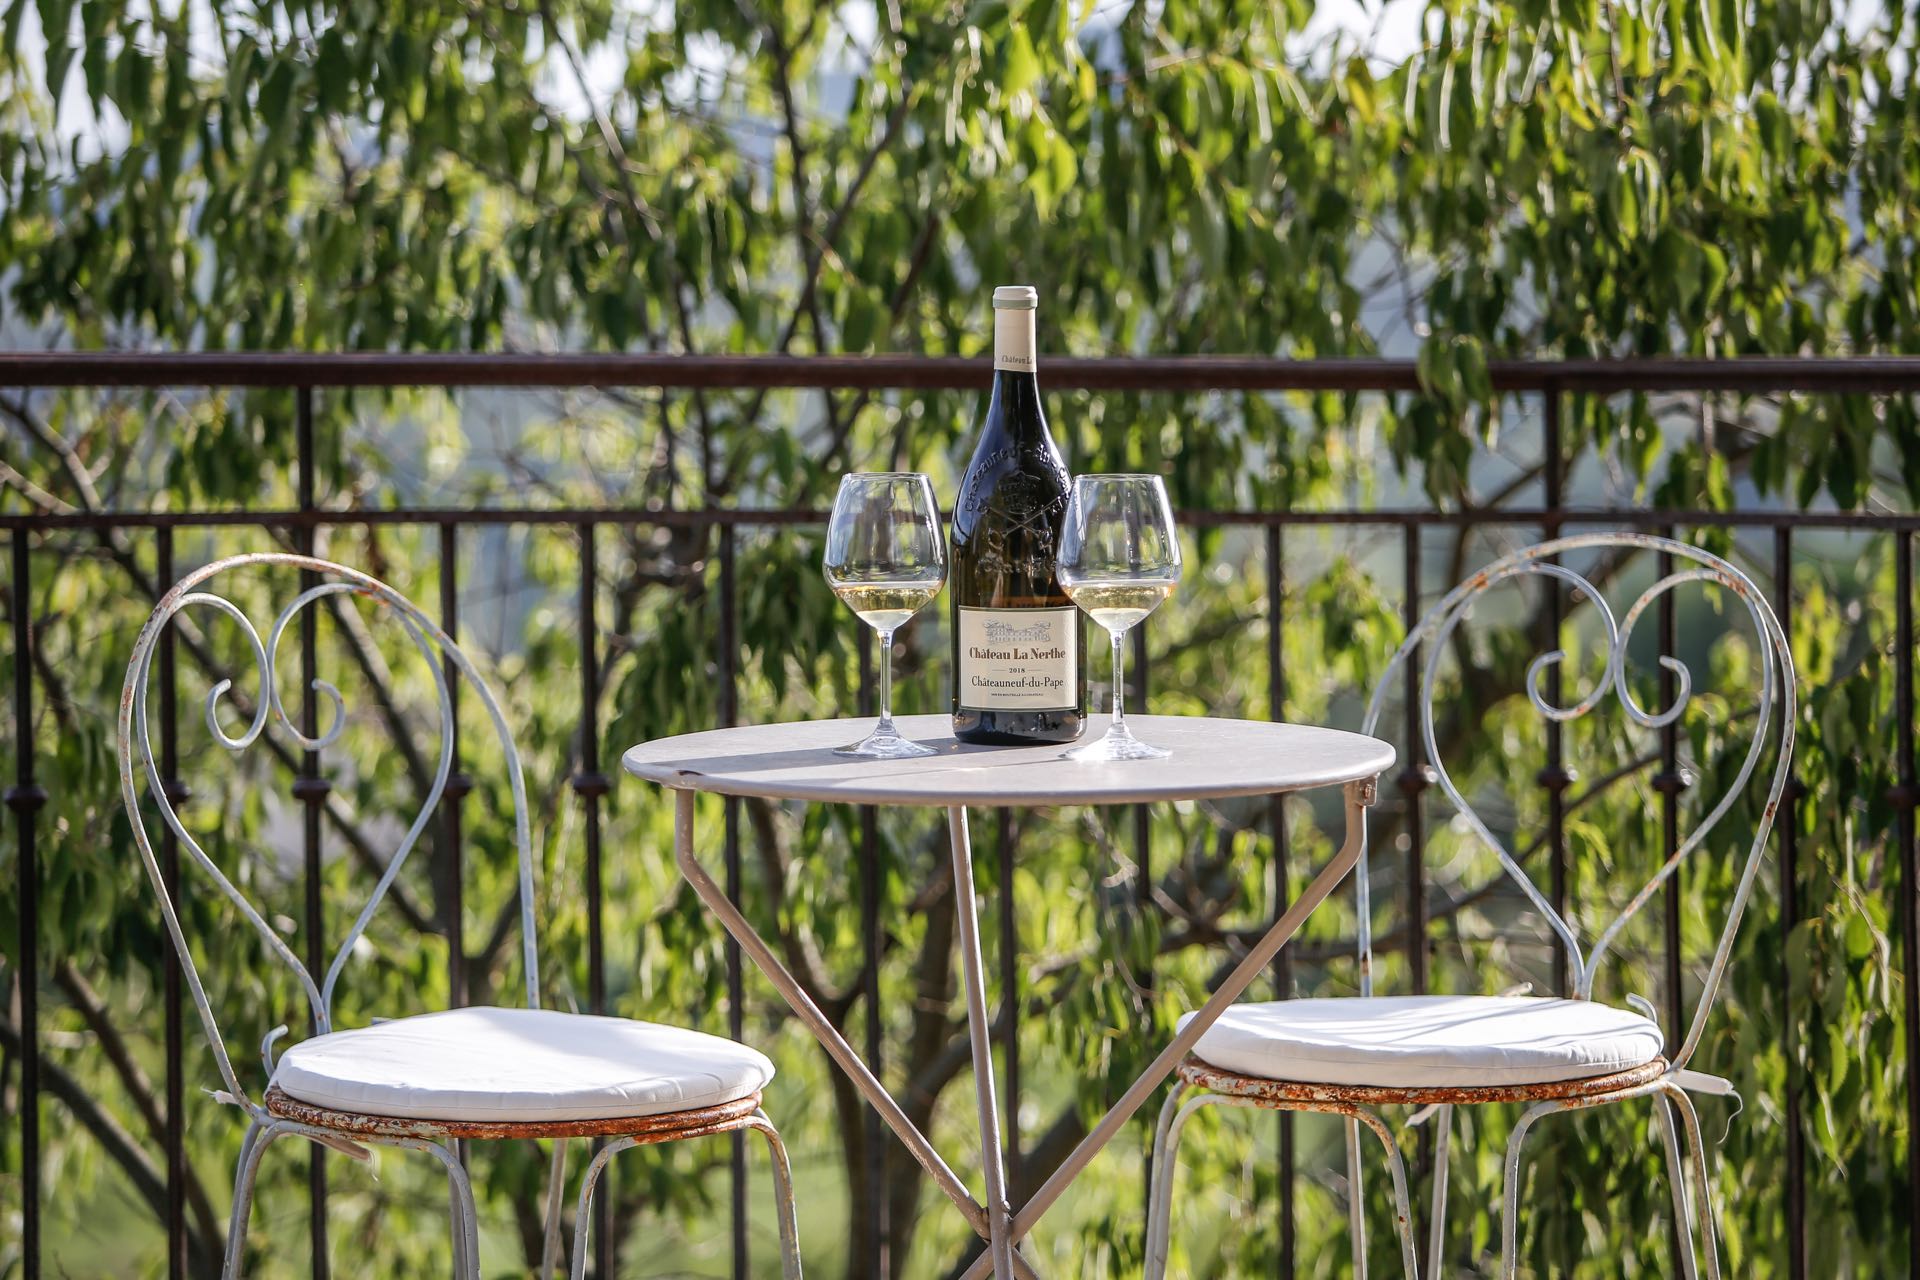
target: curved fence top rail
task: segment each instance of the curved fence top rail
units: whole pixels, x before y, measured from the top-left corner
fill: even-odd
[[[917,356],[464,353],[328,353],[0,352],[0,387],[152,388],[193,386],[272,387],[599,387],[973,390],[988,378],[988,358]],[[1920,391],[1920,356],[1773,357],[1651,358],[1488,361],[1488,378],[1495,392],[1566,392],[1693,391],[1888,394]],[[1165,391],[1415,391],[1421,388],[1416,361],[1378,358],[1292,359],[1263,356],[1198,355],[1100,358],[1046,357],[1046,382],[1053,390]]]

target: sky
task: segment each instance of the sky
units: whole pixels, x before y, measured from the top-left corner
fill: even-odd
[[[1343,31],[1356,42],[1369,42],[1374,59],[1397,64],[1418,46],[1425,0],[1388,0],[1368,7],[1357,0],[1322,0],[1298,43],[1303,50],[1319,46],[1329,37]],[[61,94],[55,129],[63,150],[78,144],[80,157],[90,159],[125,145],[127,124],[110,103],[96,111],[83,92],[77,59]],[[613,100],[620,89],[624,68],[623,52],[610,44],[594,49],[585,60],[589,90],[603,107]],[[547,87],[548,103],[563,113],[584,119],[589,115],[589,102],[573,78],[556,67]],[[23,4],[19,48],[23,66],[44,68],[45,43],[36,6]],[[861,0],[840,5],[840,23],[855,45],[868,44],[875,34],[877,9]],[[717,43],[708,49],[694,48],[688,67],[689,82],[703,75],[717,77],[725,66],[725,52]],[[630,0],[623,6],[633,24],[642,26],[660,22],[670,13],[670,5],[649,0]],[[1123,3],[1089,7],[1085,27],[1113,23],[1126,10]],[[191,7],[191,30],[210,34],[213,25],[203,0],[185,0]],[[210,36],[191,55],[210,71],[220,63],[220,48]],[[856,55],[850,53],[842,68],[857,72]],[[819,86],[831,97],[833,85]],[[164,7],[177,11],[178,0]]]
[[[1420,48],[1427,0],[1320,0],[1310,21],[1294,42],[1303,57],[1315,49],[1329,48],[1332,38],[1345,35],[1349,47],[1363,47],[1377,64],[1396,65]],[[89,158],[124,144],[127,126],[109,103],[97,114],[81,89],[77,60],[61,98],[55,129],[64,149],[78,142],[81,156]],[[625,56],[610,44],[592,51],[587,60],[588,89],[603,106],[615,99],[621,84]],[[844,0],[837,9],[839,23],[856,47],[870,43],[877,28],[877,8],[867,0]],[[549,103],[559,111],[582,118],[589,116],[589,102],[572,76],[555,65],[547,89]],[[45,43],[39,27],[38,6],[20,5],[23,24],[19,44],[24,66],[43,66]],[[1884,10],[1884,0],[1835,0],[1848,32],[1858,37]],[[1135,0],[1083,0],[1083,31],[1117,22]],[[630,23],[641,27],[670,21],[671,0],[623,0]],[[703,75],[719,79],[725,64],[725,50],[716,43],[706,49],[694,47],[687,71],[690,83]],[[171,12],[183,3],[191,7],[194,32],[210,33],[214,27],[205,0],[159,0]],[[192,55],[211,71],[221,62],[219,45],[210,36]],[[850,52],[842,69],[857,73],[857,53]],[[831,100],[833,85],[817,86]],[[1165,0],[1143,0],[1157,7]]]

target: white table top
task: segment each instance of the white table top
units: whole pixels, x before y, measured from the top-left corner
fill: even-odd
[[[979,746],[955,742],[947,714],[897,717],[901,735],[936,749],[937,755],[901,760],[876,760],[835,756],[832,749],[860,740],[874,725],[873,717],[734,727],[662,739],[630,748],[621,761],[630,774],[674,788],[731,795],[852,804],[1007,807],[1112,804],[1270,794],[1336,785],[1377,776],[1395,764],[1393,745],[1356,733],[1294,724],[1179,716],[1131,715],[1127,722],[1140,740],[1173,751],[1169,759],[1102,763],[1062,761],[1063,746],[1013,747]],[[1090,721],[1087,739],[1105,732],[1106,717]]]

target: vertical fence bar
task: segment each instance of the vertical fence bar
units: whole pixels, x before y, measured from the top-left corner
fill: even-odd
[[[31,565],[27,530],[15,527],[12,540],[11,618],[16,749],[15,781],[4,799],[15,816],[18,835],[17,874],[19,949],[15,974],[20,992],[20,1129],[22,1208],[21,1262],[24,1280],[37,1280],[40,1275],[40,1048],[37,1012],[38,952],[38,871],[36,841],[37,812],[47,799],[35,776],[32,689]]]
[[[1546,721],[1546,762],[1535,778],[1547,793],[1550,864],[1550,903],[1563,920],[1568,910],[1568,871],[1565,835],[1566,792],[1575,776],[1565,765],[1562,725],[1557,720]],[[1543,392],[1543,453],[1546,518],[1543,522],[1543,536],[1550,540],[1560,536],[1564,470],[1561,421],[1562,395],[1557,385],[1549,383]],[[1547,582],[1548,648],[1557,648],[1566,610],[1559,583]],[[1569,954],[1557,940],[1553,946],[1555,993],[1570,994]],[[1545,696],[1552,705],[1560,706],[1562,673],[1560,663],[1552,663],[1545,668]]]
[[[177,952],[170,946],[163,949],[163,978],[165,1129],[167,1268],[170,1280],[184,1280],[188,1270],[188,1238],[185,1209],[186,1166],[184,1140],[185,1121],[181,997],[182,976]],[[158,649],[161,730],[160,767],[163,788],[169,802],[178,808],[187,798],[179,779],[177,705],[174,627],[168,625],[161,633]],[[159,856],[164,892],[178,908],[178,839],[170,825],[162,833]],[[156,532],[156,570],[158,593],[163,595],[176,578],[172,530],[163,528]]]
[[[599,803],[609,787],[607,778],[599,772],[599,744],[597,714],[600,686],[597,652],[597,525],[586,521],[576,529],[580,546],[577,622],[579,631],[581,696],[579,760],[581,769],[571,780],[582,801],[586,841],[585,884],[587,901],[588,995],[589,1012],[599,1015],[605,1012],[604,908]]]
[[[576,607],[581,681],[578,769],[570,781],[581,801],[585,840],[585,882],[587,925],[587,1000],[590,1014],[606,1013],[606,981],[601,803],[611,784],[601,769],[598,716],[601,682],[597,640],[597,595],[598,591],[597,524],[587,520],[576,527],[579,550],[578,598]],[[602,1172],[603,1183],[593,1205],[592,1234],[596,1275],[605,1280],[613,1275],[619,1242],[613,1237],[614,1171],[611,1166]]]
[[[1676,868],[1666,881],[1663,894],[1664,969],[1665,973],[1667,1030],[1670,1054],[1685,1032],[1684,1001],[1682,988],[1681,869]],[[1678,726],[1676,722],[1661,728],[1661,770],[1653,780],[1653,787],[1661,796],[1662,860],[1670,859],[1679,846],[1679,793],[1689,784],[1678,760]],[[1677,644],[1672,592],[1662,594],[1658,606],[1660,655],[1671,656]],[[1679,1221],[1670,1217],[1668,1230],[1672,1274],[1680,1274],[1684,1255],[1693,1245],[1682,1236]],[[1676,693],[1673,672],[1663,664],[1659,674],[1660,706],[1670,706]],[[1657,568],[1662,579],[1672,573],[1674,561],[1668,552],[1660,552]],[[1661,530],[1665,537],[1675,536],[1671,526]]]
[[[1005,1007],[1007,1029],[1003,1044],[1004,1112],[1003,1132],[1007,1185],[1014,1189],[1014,1202],[1019,1203],[1021,1187],[1020,1093],[1021,1087],[1020,1039],[1022,998],[1019,970],[1019,934],[1015,898],[1016,841],[1012,810],[1000,807],[995,814],[996,842],[999,853],[999,920],[1002,999]]]
[[[1896,532],[1896,717],[1898,721],[1898,778],[1894,796],[1901,872],[1899,913],[1903,939],[1904,1009],[1908,1118],[1907,1143],[1907,1216],[1910,1275],[1920,1280],[1920,1089],[1915,1086],[1916,1064],[1920,1064],[1920,857],[1916,856],[1915,805],[1920,796],[1915,767],[1913,575],[1911,534]]]
[[[1132,814],[1138,871],[1136,890],[1139,907],[1143,912],[1151,903],[1153,880],[1150,839],[1151,806],[1142,804],[1133,806]],[[1131,688],[1128,693],[1128,702],[1139,714],[1146,715],[1150,675],[1150,654],[1146,624],[1143,620],[1132,629]],[[1142,975],[1146,985],[1151,986],[1153,976],[1150,965],[1148,972]]]
[[[324,968],[321,812],[331,785],[319,773],[319,751],[303,750],[300,776],[294,781],[294,794],[303,804],[304,934],[305,962],[311,973],[320,974]],[[295,387],[297,506],[303,518],[296,531],[297,544],[302,554],[315,554],[317,516],[312,386]],[[313,1280],[325,1280],[328,1275],[327,1182],[324,1146],[309,1143],[309,1245]],[[300,614],[301,687],[301,733],[310,739],[318,736],[317,651],[318,609],[306,608]],[[299,576],[303,591],[317,584],[319,575],[304,569]]]
[[[867,1062],[877,1078],[882,1074],[882,1025],[877,986],[883,947],[879,922],[879,880],[877,809],[863,805],[858,811],[860,835],[857,856],[859,874],[863,976],[862,998],[865,1008],[863,1048]],[[889,1189],[885,1183],[886,1139],[877,1113],[869,1105],[861,1111],[861,1153],[863,1177],[868,1189],[869,1211],[860,1223],[857,1256],[866,1258],[866,1274],[882,1278],[891,1272],[891,1259],[887,1220]],[[891,657],[875,653],[876,637],[870,628],[861,626],[858,650],[858,712],[862,717],[876,714],[876,660]]]
[[[1682,989],[1681,870],[1677,868],[1663,886],[1666,1012],[1670,1037],[1684,1034],[1684,994]],[[1679,795],[1690,782],[1678,763],[1679,731],[1677,721],[1661,729],[1662,771],[1654,780],[1654,787],[1661,795],[1662,859],[1670,858],[1679,846]],[[1659,602],[1660,654],[1671,657],[1676,647],[1676,627],[1671,592],[1662,595]],[[1675,695],[1674,673],[1662,664],[1659,677],[1661,706],[1670,706]],[[1664,551],[1659,555],[1659,573],[1663,578],[1673,572],[1673,558]],[[1664,535],[1674,536],[1670,527]]]
[[[1150,805],[1133,805],[1131,814],[1137,873],[1135,888],[1135,909],[1141,921],[1152,907],[1153,869],[1151,838]],[[1131,687],[1128,693],[1128,703],[1140,714],[1146,714],[1150,674],[1147,626],[1144,620],[1132,629]],[[1143,1205],[1152,1203],[1152,1117],[1143,1117],[1141,1186]],[[1150,996],[1155,985],[1155,966],[1150,955],[1143,960],[1139,983],[1143,993]],[[1121,674],[1115,671],[1114,677],[1117,681]]]
[[[730,523],[722,523],[717,530],[719,553],[719,717],[722,728],[736,725],[738,716],[738,672],[736,528]],[[731,1263],[734,1280],[744,1280],[749,1260],[746,1230],[748,1211],[748,1173],[744,1132],[729,1134],[729,1186]],[[723,852],[725,887],[729,900],[737,906],[741,896],[740,800],[734,796],[723,800]],[[744,976],[738,944],[729,936],[724,945],[729,1036],[738,1042],[744,1038]]]
[[[860,889],[859,902],[863,958],[861,998],[865,1007],[864,1048],[866,1059],[877,1074],[883,1058],[884,1021],[880,995],[880,967],[885,952],[881,918],[881,894],[884,882],[880,864],[876,809],[870,806],[862,809],[859,866]],[[889,1192],[888,1173],[889,1137],[877,1112],[870,1105],[864,1109],[862,1131],[862,1157],[868,1184],[875,1189],[869,1233],[869,1274],[881,1280],[891,1272],[888,1238]]]
[[[1428,785],[1420,723],[1420,674],[1423,668],[1420,648],[1415,649],[1403,667],[1406,714],[1406,762],[1397,782],[1402,793],[1408,849],[1407,872],[1407,939],[1406,950],[1411,986],[1416,994],[1425,994],[1428,982],[1426,945],[1427,915],[1424,881],[1424,829],[1422,796]],[[1403,527],[1403,620],[1409,634],[1417,627],[1421,617],[1421,525],[1409,520]],[[1421,1158],[1424,1166],[1426,1128],[1422,1128]]]
[[[442,653],[442,673],[448,700],[450,729],[448,746],[452,767],[441,795],[442,847],[438,861],[438,903],[447,942],[448,1007],[457,1009],[468,1003],[464,935],[464,891],[462,801],[471,789],[472,779],[461,767],[459,712],[460,672],[450,653]],[[458,643],[458,523],[446,520],[439,525],[440,600],[441,626],[450,641]],[[463,1165],[468,1161],[468,1147],[465,1139],[456,1139],[450,1145]]]
[[[1282,527],[1276,523],[1267,525],[1266,540],[1269,693],[1268,704],[1269,719],[1276,722],[1285,720],[1285,685],[1283,615],[1284,592]],[[1295,1195],[1296,1159],[1293,1112],[1277,1112],[1279,1245],[1277,1275],[1280,1280],[1292,1280],[1295,1273],[1296,1255]],[[1268,798],[1268,817],[1273,847],[1272,878],[1273,919],[1277,921],[1290,900],[1291,892],[1284,796],[1276,794]],[[1276,997],[1284,999],[1293,996],[1291,948],[1282,947],[1273,960],[1272,973]]]
[[[1792,932],[1799,921],[1798,880],[1798,803],[1805,791],[1796,774],[1790,772],[1783,794],[1782,815],[1776,826],[1781,841],[1778,861],[1781,925],[1781,965],[1779,977],[1782,1000],[1782,1043],[1784,1062],[1784,1098],[1783,1119],[1786,1143],[1786,1176],[1788,1263],[1789,1280],[1806,1280],[1808,1262],[1805,1213],[1805,1158],[1801,1111],[1800,1083],[1797,1077],[1791,975],[1787,957]],[[1786,635],[1792,636],[1792,529],[1784,524],[1775,530],[1774,544],[1775,612]]]
[[[1406,953],[1412,990],[1423,995],[1428,988],[1427,951],[1428,920],[1425,883],[1423,794],[1430,784],[1420,724],[1421,673],[1423,666],[1420,647],[1414,650],[1403,665],[1403,692],[1406,726],[1406,762],[1396,780],[1402,797],[1407,854],[1406,871]],[[1408,634],[1418,626],[1422,615],[1422,527],[1418,519],[1403,523],[1403,621]],[[1423,1125],[1416,1132],[1413,1177],[1416,1186],[1431,1175],[1433,1159],[1432,1127]],[[1433,1269],[1434,1260],[1424,1256],[1430,1247],[1429,1230],[1416,1224],[1415,1233],[1423,1272]],[[1417,1220],[1428,1202],[1422,1197],[1413,1211]]]
[[[442,844],[440,863],[440,899],[448,950],[449,1006],[458,1008],[468,1003],[464,925],[464,894],[462,801],[471,789],[472,779],[461,767],[458,703],[460,687],[459,668],[450,655],[441,656],[451,713],[451,743],[452,768],[441,798]],[[457,644],[459,636],[458,597],[458,524],[448,521],[439,526],[440,592],[441,629]]]
[[[451,769],[440,798],[441,844],[437,866],[439,879],[437,897],[447,944],[448,1005],[453,1009],[468,1004],[464,919],[463,798],[471,791],[472,779],[462,768],[459,713],[460,671],[451,654],[442,652],[442,669],[449,709]],[[450,641],[459,642],[458,575],[458,524],[447,520],[438,526],[440,579],[439,584],[441,627]],[[470,1152],[465,1139],[455,1139],[450,1146],[464,1167]]]

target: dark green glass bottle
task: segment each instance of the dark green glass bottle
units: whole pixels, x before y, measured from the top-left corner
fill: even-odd
[[[1083,619],[1057,582],[1055,559],[1071,482],[1063,457],[1049,432],[1035,374],[1035,290],[1027,286],[1003,286],[994,290],[994,381],[974,453],[961,482],[952,515],[949,574],[953,667],[953,731],[959,741],[1010,745],[1072,742],[1081,736],[1086,723],[1087,683]]]

